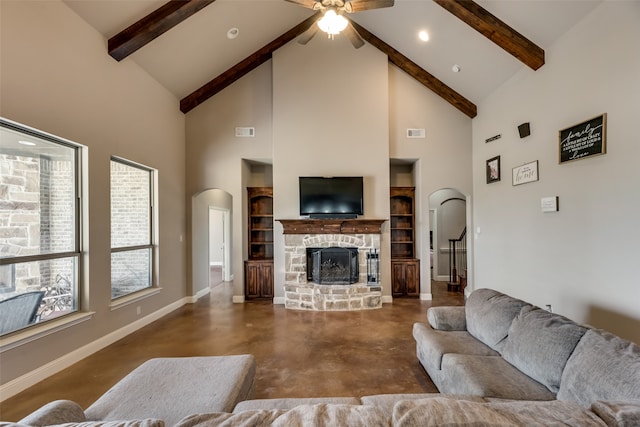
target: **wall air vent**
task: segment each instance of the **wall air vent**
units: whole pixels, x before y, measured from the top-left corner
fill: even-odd
[[[253,127],[236,127],[235,130],[235,136],[238,137],[255,137],[255,128]]]
[[[417,129],[407,128],[407,138],[425,138],[425,133],[426,135],[425,129]]]

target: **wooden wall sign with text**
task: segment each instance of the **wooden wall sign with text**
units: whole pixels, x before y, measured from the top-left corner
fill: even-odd
[[[562,163],[583,158],[606,153],[606,113],[565,129],[559,131],[559,163]]]

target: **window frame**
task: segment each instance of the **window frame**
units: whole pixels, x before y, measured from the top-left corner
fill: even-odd
[[[73,150],[73,209],[74,213],[73,224],[74,237],[73,244],[73,250],[69,251],[43,253],[0,258],[0,266],[13,266],[13,273],[15,279],[15,267],[21,264],[34,262],[47,261],[66,258],[73,259],[74,265],[74,283],[71,284],[73,297],[72,304],[72,309],[68,312],[52,318],[39,318],[33,323],[27,326],[1,335],[3,338],[18,333],[56,321],[83,312],[84,266],[83,233],[84,226],[83,207],[83,179],[84,175],[83,160],[85,147],[81,145],[45,132],[0,117],[0,127],[11,131],[42,140]]]
[[[158,286],[156,278],[157,255],[156,222],[157,224],[155,207],[156,203],[156,186],[157,170],[147,166],[118,156],[112,155],[110,159],[110,171],[112,162],[118,163],[123,165],[141,170],[148,173],[149,207],[149,213],[148,244],[113,247],[111,242],[110,254],[120,253],[146,249],[150,252],[150,262],[148,276],[149,286],[111,298],[112,304],[116,304],[120,302],[126,302],[133,298],[134,300],[142,293],[157,290]],[[113,203],[112,197],[113,183],[110,172],[110,203]],[[110,283],[111,295],[113,295],[113,284],[111,275]],[[114,227],[110,213],[110,228]]]

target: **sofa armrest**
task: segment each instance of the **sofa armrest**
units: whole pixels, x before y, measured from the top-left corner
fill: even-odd
[[[433,329],[446,331],[466,331],[466,323],[465,306],[443,306],[441,307],[432,307],[427,310],[427,320]]]
[[[30,414],[17,423],[32,426],[43,426],[70,423],[81,423],[86,421],[85,413],[81,407],[75,402],[68,400],[58,400],[48,403]]]

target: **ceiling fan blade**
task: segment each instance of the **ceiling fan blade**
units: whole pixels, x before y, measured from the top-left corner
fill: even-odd
[[[351,6],[353,12],[358,12],[362,11],[382,8],[391,7],[394,5],[394,0],[350,0]]]
[[[310,28],[300,35],[301,36],[297,40],[299,44],[304,45],[305,45],[315,36],[319,29],[319,28],[314,22]]]
[[[316,8],[317,6],[318,1],[314,0],[284,0],[307,8],[312,9]]]
[[[350,22],[345,29],[344,28],[343,32],[349,39],[353,46],[357,49],[361,47],[365,44],[363,39],[360,36]]]

